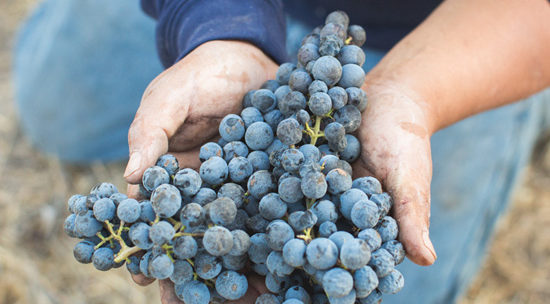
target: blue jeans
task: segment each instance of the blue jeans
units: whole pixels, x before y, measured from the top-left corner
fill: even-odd
[[[92,160],[113,160],[127,157],[127,131],[147,83],[162,71],[154,47],[154,23],[140,12],[137,2],[98,0],[46,0],[29,19],[21,31],[15,52],[15,84],[20,119],[24,130],[38,149],[72,162],[88,162]],[[407,261],[398,268],[405,274],[406,286],[399,294],[385,297],[385,303],[453,303],[465,289],[481,263],[496,221],[506,208],[522,170],[528,161],[538,135],[550,125],[550,89],[530,97],[524,101],[471,117],[435,134],[432,139],[433,167],[431,236],[439,258],[431,267],[419,267]],[[288,52],[295,55],[302,37],[311,30],[294,20],[288,19]],[[367,49],[365,69],[370,70],[382,57],[383,53]]]

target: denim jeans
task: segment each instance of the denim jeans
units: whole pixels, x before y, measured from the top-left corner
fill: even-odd
[[[20,120],[24,131],[38,149],[67,161],[84,163],[93,160],[113,160],[128,157],[127,131],[139,104],[140,97],[147,84],[162,71],[154,46],[154,22],[141,13],[137,1],[79,0],[46,0],[35,11],[20,31],[14,57],[15,84]],[[531,154],[538,135],[550,125],[550,90],[546,90],[521,102],[473,116],[439,132],[432,137],[433,166],[431,236],[439,258],[432,267],[419,267],[408,261],[399,266],[406,280],[405,288],[398,295],[386,296],[384,303],[452,303],[465,290],[481,263],[497,219],[506,209],[512,192]],[[303,36],[311,30],[295,20],[287,19],[288,54],[295,54]],[[383,53],[367,49],[365,68],[368,72],[382,57]]]

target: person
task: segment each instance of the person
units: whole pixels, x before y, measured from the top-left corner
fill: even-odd
[[[183,165],[195,168],[198,164],[197,151],[201,144],[215,137],[218,123],[225,114],[239,112],[244,93],[273,78],[278,65],[296,51],[301,39],[332,10],[341,9],[349,13],[351,21],[367,28],[365,89],[369,101],[358,136],[362,144],[362,156],[354,165],[354,176],[375,175],[395,200],[394,212],[409,261],[399,266],[407,283],[400,293],[384,298],[387,303],[452,303],[461,295],[480,265],[496,221],[506,208],[511,194],[540,134],[550,126],[550,30],[550,3],[543,0],[520,1],[458,0],[405,2],[394,0],[380,3],[347,0],[339,1],[227,1],[141,0],[143,10],[156,20],[156,34],[153,22],[140,14],[136,5],[121,1],[93,0],[46,0],[31,17],[21,31],[15,53],[15,79],[17,100],[22,127],[37,148],[70,162],[108,161],[130,156],[124,176],[130,185],[138,183],[144,170],[165,152],[175,153]],[[162,303],[178,303],[168,280],[160,283]],[[266,288],[256,284],[241,303],[249,303]],[[155,58],[152,39],[154,34],[164,72]],[[135,278],[142,284],[151,283],[143,278]],[[145,89],[140,103],[138,94]]]

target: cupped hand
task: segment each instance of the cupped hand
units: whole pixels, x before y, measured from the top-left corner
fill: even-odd
[[[218,131],[218,124],[225,115],[239,112],[243,95],[249,90],[260,87],[265,80],[274,78],[278,66],[258,48],[248,43],[239,41],[212,41],[203,44],[155,78],[149,85],[143,95],[140,106],[130,127],[128,136],[130,157],[124,175],[127,182],[131,184],[139,183],[145,169],[155,164],[158,157],[169,152],[177,157],[181,166],[196,168],[200,165],[198,152],[201,145],[215,137]],[[135,186],[129,194],[135,193]]]
[[[432,174],[432,168],[430,140],[433,130],[433,118],[429,108],[415,93],[396,83],[380,83],[376,84],[367,82],[363,87],[367,94],[369,103],[362,115],[362,123],[357,136],[362,144],[361,158],[354,164],[354,177],[372,175],[378,178],[394,200],[393,214],[399,226],[399,240],[403,243],[409,259],[419,265],[432,265],[437,257],[429,236],[430,200],[430,185]]]

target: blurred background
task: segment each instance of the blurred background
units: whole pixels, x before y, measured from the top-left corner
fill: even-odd
[[[90,265],[77,264],[72,255],[72,248],[77,241],[64,235],[62,227],[64,219],[67,215],[66,200],[72,193],[87,193],[92,186],[101,181],[113,182],[122,192],[126,187],[122,177],[125,163],[95,164],[88,166],[72,166],[61,163],[34,150],[21,132],[16,118],[10,72],[12,59],[11,50],[14,44],[14,37],[19,25],[35,4],[37,0],[0,0],[0,274],[0,303],[154,303],[159,301],[157,284],[146,287],[139,287],[133,283],[124,267],[104,273],[96,270]],[[521,186],[515,189],[515,196],[508,213],[500,222],[483,267],[460,303],[550,303],[550,211],[550,150],[548,145],[541,142],[532,158],[530,166],[526,168]]]

